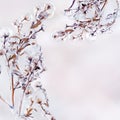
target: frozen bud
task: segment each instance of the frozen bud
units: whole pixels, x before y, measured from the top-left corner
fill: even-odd
[[[13,31],[9,28],[4,28],[0,29],[0,37],[2,37],[6,38],[13,35]]]
[[[26,97],[28,97],[33,94],[33,89],[30,85],[29,88],[28,86],[25,92]]]
[[[47,4],[45,7],[47,11],[48,15],[49,13],[49,18],[53,17],[55,9],[55,7],[50,3],[51,4]]]
[[[33,19],[33,16],[32,15],[28,13],[28,15],[27,13],[25,17],[24,15],[24,20],[29,21]]]
[[[29,62],[31,63],[31,62],[33,58],[32,57],[28,57]]]

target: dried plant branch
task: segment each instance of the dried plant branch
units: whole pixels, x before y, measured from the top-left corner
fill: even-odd
[[[118,14],[119,8],[119,4],[118,0],[112,1],[114,4],[112,10],[108,10],[111,12],[108,13],[107,9],[109,8],[109,5],[110,1],[106,0],[73,0],[72,4],[71,5],[68,9],[65,10],[65,12],[68,16],[73,18],[73,24],[69,25],[66,25],[65,30],[59,31],[54,34],[53,37],[56,39],[60,38],[61,40],[70,39],[74,40],[77,39],[82,39],[86,38],[87,34],[89,36],[94,36],[98,33],[103,33],[109,30],[115,22]]]
[[[48,98],[45,90],[40,82],[40,79],[41,75],[45,70],[43,63],[42,52],[41,48],[37,42],[36,40],[37,34],[43,31],[44,31],[43,25],[43,21],[44,21],[52,14],[51,12],[53,7],[49,4],[47,4],[41,8],[36,6],[36,10],[32,17],[26,16],[21,20],[16,20],[14,23],[17,29],[17,32],[11,35],[10,33],[4,33],[1,37],[1,41],[0,56],[1,57],[5,58],[5,60],[7,64],[7,68],[9,73],[11,84],[11,100],[12,102],[10,106],[1,96],[0,98],[4,103],[8,105],[17,113],[20,118],[24,118],[26,120],[30,118],[28,117],[32,117],[35,118],[34,112],[38,112],[39,115],[40,113],[39,109],[41,108],[41,112],[43,111],[45,115],[49,115],[49,119],[51,120],[55,120],[51,113],[47,111],[46,107],[49,107]],[[38,107],[38,99],[41,100],[41,106]],[[17,96],[19,101],[19,102],[15,100]],[[19,92],[20,96],[16,95],[17,92]],[[40,96],[42,93],[42,97]],[[27,102],[27,104],[24,103]]]

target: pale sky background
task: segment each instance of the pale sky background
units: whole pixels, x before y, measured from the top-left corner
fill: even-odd
[[[50,108],[57,120],[120,120],[120,35],[119,33],[120,29],[119,18],[116,23],[113,27],[113,31],[104,35],[99,35],[93,40],[89,39],[82,41],[57,41],[52,39],[51,34],[58,30],[62,29],[66,22],[71,22],[67,18],[63,16],[63,9],[68,7],[72,0],[51,0],[55,7],[56,11],[53,17],[46,21],[46,32],[40,34],[40,40],[37,41],[42,47],[43,52],[44,60],[47,70],[47,72],[43,74],[42,79],[44,85],[47,90],[50,101]],[[0,0],[0,29],[9,27],[12,28],[11,24],[15,19],[19,18],[29,12],[33,10],[33,9],[37,4],[41,3],[40,0]],[[0,102],[0,120],[13,120],[11,113],[7,109],[5,105]],[[5,82],[0,81],[0,86],[4,86]],[[5,94],[7,95],[7,91],[4,89]]]

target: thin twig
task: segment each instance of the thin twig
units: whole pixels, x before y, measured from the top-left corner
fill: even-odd
[[[14,86],[14,77],[12,73],[11,75],[11,80],[12,84],[11,82],[12,86],[11,84],[12,89],[11,87],[12,91],[12,105],[14,108],[14,91],[15,93],[14,89],[15,91]]]

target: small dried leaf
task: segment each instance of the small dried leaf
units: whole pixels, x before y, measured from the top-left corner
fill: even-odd
[[[71,33],[75,30],[71,29],[66,29],[65,32],[67,33]]]
[[[17,53],[21,52],[24,48],[22,47],[18,49],[17,52]]]
[[[24,93],[27,95],[31,94],[33,92],[29,90],[28,90]]]
[[[37,103],[40,104],[43,102],[39,99],[37,99]]]
[[[27,108],[27,114],[26,112],[25,117],[28,117],[32,114],[33,108]]]
[[[21,43],[27,43],[29,40],[29,38],[23,38],[21,41]]]
[[[17,44],[17,42],[11,42],[12,45]]]
[[[33,42],[32,45],[35,45],[37,43]]]
[[[12,36],[9,38],[15,38],[20,39],[20,37],[16,36]]]
[[[15,54],[11,56],[8,60],[9,61],[13,59],[16,59],[16,55]]]
[[[32,24],[31,29],[37,28],[41,23],[40,19],[39,21],[38,19],[37,22]]]

